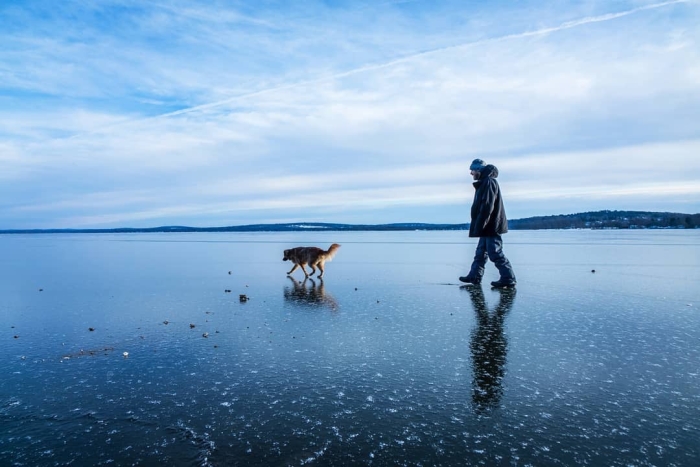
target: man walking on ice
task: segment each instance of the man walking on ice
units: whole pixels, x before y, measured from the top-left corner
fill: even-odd
[[[485,165],[483,160],[475,159],[470,166],[470,172],[474,180],[473,185],[476,191],[471,209],[471,219],[469,237],[475,237],[479,238],[470,272],[465,276],[458,278],[462,282],[477,285],[481,284],[488,258],[492,261],[500,273],[500,280],[491,282],[493,288],[507,288],[516,286],[516,279],[510,263],[502,251],[502,240],[501,235],[508,231],[507,220],[499,185],[496,179],[498,175],[498,170],[493,164]]]

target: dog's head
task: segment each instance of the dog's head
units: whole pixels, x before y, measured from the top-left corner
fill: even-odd
[[[291,250],[287,249],[289,250],[284,250],[283,255],[283,261],[291,260],[290,259],[290,252]]]

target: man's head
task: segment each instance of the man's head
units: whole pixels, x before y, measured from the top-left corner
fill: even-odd
[[[483,160],[479,159],[474,159],[470,165],[470,172],[474,179],[476,180],[479,178],[481,171],[485,168],[485,164]]]

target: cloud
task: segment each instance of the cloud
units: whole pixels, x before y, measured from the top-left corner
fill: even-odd
[[[199,112],[269,94],[277,94],[282,91],[293,90],[297,88],[306,88],[340,80],[358,75],[365,75],[389,68],[394,68],[420,59],[455,51],[462,53],[465,48],[491,47],[497,43],[505,41],[512,41],[525,38],[548,35],[562,31],[595,23],[611,21],[647,10],[665,7],[676,4],[688,3],[688,0],[675,0],[671,1],[646,5],[625,11],[588,17],[565,22],[557,26],[548,27],[496,37],[420,51],[384,62],[368,64],[352,69],[329,74],[309,80],[281,84],[273,87],[260,89],[227,98],[219,101],[211,102],[177,110],[160,115],[155,118],[166,118],[192,112]],[[213,18],[213,16],[198,11],[193,16]],[[552,90],[543,82],[542,90]],[[673,47],[683,48],[684,44],[677,44]],[[177,10],[169,8],[172,13],[179,14]],[[518,80],[511,80],[510,87],[515,84]],[[396,2],[390,4],[398,4],[407,2]],[[489,56],[481,52],[481,56]],[[508,87],[509,83],[503,83]]]
[[[611,12],[604,4],[573,3],[559,10],[528,6],[517,11],[451,3],[391,2],[359,8],[315,4],[278,10],[242,5],[218,9],[189,2],[149,5],[126,1],[100,3],[83,11],[70,1],[43,18],[28,8],[5,9],[0,38],[7,46],[0,54],[1,98],[0,194],[6,201],[0,227],[99,226],[135,222],[145,225],[210,223],[220,225],[312,216],[318,220],[377,219],[400,222],[412,207],[427,218],[410,221],[463,222],[455,206],[470,203],[468,161],[478,156],[498,164],[512,217],[538,213],[559,198],[576,199],[573,211],[605,199],[610,210],[623,201],[641,209],[650,204],[647,189],[662,193],[670,211],[679,206],[697,211],[700,204],[687,201],[700,177],[696,157],[700,135],[700,63],[695,2],[634,3]],[[658,171],[659,161],[678,170],[665,190]]]

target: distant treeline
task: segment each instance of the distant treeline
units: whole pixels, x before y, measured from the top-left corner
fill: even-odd
[[[660,212],[632,211],[614,211],[607,210],[601,211],[579,213],[575,214],[532,217],[509,221],[509,227],[514,230],[521,229],[529,230],[550,229],[602,229],[606,228],[615,229],[675,228],[680,229],[691,229],[700,227],[700,214],[691,214]]]
[[[623,229],[666,228],[687,229],[700,228],[700,214],[691,214],[660,212],[632,211],[606,211],[600,211],[561,215],[543,216],[509,220],[509,229],[514,230],[572,229]],[[264,232],[307,231],[397,231],[420,230],[469,230],[469,224],[438,224],[418,223],[360,224],[316,223],[300,222],[299,223],[243,225],[239,226],[211,227],[167,226],[148,228],[79,229],[32,229],[0,230],[0,234],[17,233],[116,233],[217,232]]]
[[[214,227],[166,226],[148,228],[126,228],[98,229],[32,229],[0,230],[0,234],[7,233],[143,233],[178,233],[201,232],[279,232],[302,231],[397,231],[420,230],[462,230],[470,228],[468,224],[439,224],[417,223],[371,224],[351,224],[298,222],[296,223],[272,224],[259,224],[232,226]]]

